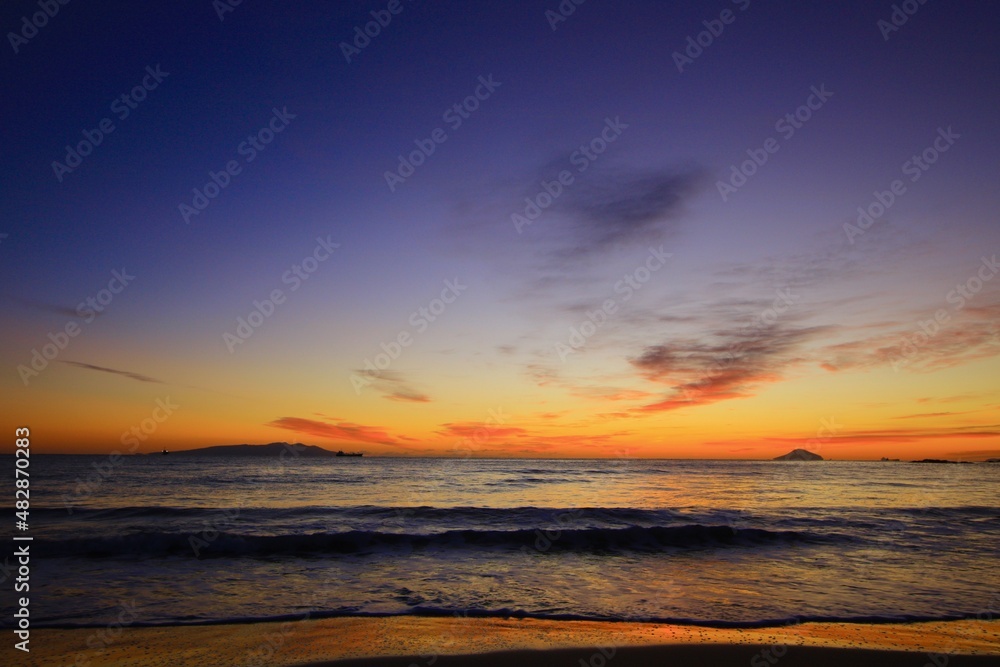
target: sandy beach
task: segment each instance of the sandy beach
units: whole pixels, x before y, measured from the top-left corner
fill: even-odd
[[[1000,665],[1000,621],[966,621],[889,624],[808,623],[774,628],[720,629],[658,624],[471,618],[437,618],[397,616],[380,618],[341,618],[287,622],[200,626],[108,629],[38,630],[33,633],[30,656],[7,648],[4,664],[136,667],[190,665],[206,667],[241,665],[303,666],[308,665],[383,665],[429,667],[433,665],[541,665],[710,665],[913,665]]]

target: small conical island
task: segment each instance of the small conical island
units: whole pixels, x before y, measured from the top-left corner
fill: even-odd
[[[804,449],[798,448],[800,449],[795,449],[787,454],[773,458],[773,460],[780,461],[816,461],[825,460],[822,456]]]

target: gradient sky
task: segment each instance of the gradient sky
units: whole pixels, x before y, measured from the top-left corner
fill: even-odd
[[[586,2],[552,28],[557,0],[484,3],[400,1],[401,11],[348,60],[343,49],[387,2],[306,1],[291,8],[245,2],[219,16],[219,2],[69,4],[25,39],[7,37],[3,55],[0,383],[4,431],[30,425],[36,452],[153,451],[219,444],[297,441],[377,455],[766,458],[803,446],[828,458],[1000,457],[1000,224],[1000,173],[998,9],[989,3],[927,3],[891,32],[892,3]],[[232,160],[239,170],[203,211],[185,218],[181,208]],[[71,172],[53,166],[107,118],[114,128]],[[238,323],[278,289],[284,298],[244,342],[232,343]],[[513,217],[562,173],[567,185],[529,225]],[[384,175],[438,130],[434,151],[402,181]],[[95,317],[77,305],[101,297],[116,270],[135,277]],[[20,33],[38,3],[12,1],[1,10],[4,33]],[[318,240],[338,245],[303,282],[290,273],[317,250]],[[897,179],[895,200],[864,230],[857,209],[873,207]],[[250,160],[244,141],[273,122],[281,131]],[[688,61],[678,59],[707,25],[723,30]],[[751,155],[768,158],[744,182],[729,179]],[[124,118],[120,100],[145,80],[150,87]],[[408,343],[387,365],[377,356],[402,336]],[[448,111],[479,91],[463,116]]]

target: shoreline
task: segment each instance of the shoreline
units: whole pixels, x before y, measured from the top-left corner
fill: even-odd
[[[652,623],[449,617],[391,616],[383,617],[348,617],[246,624],[120,628],[39,629],[32,632],[30,655],[8,647],[6,664],[137,667],[148,665],[269,665],[292,667],[344,664],[370,664],[426,667],[445,665],[535,664],[598,665],[673,664],[674,660],[697,664],[745,664],[759,656],[758,665],[840,664],[847,658],[854,664],[911,664],[917,667],[932,661],[930,654],[948,654],[950,664],[997,664],[1000,653],[1000,620],[927,621],[902,623],[808,623],[764,628],[713,628]],[[956,660],[956,656],[982,656]]]

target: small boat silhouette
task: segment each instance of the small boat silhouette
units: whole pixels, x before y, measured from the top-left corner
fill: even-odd
[[[345,452],[339,449],[335,454],[335,456],[340,457],[360,457],[364,454],[360,452]]]

